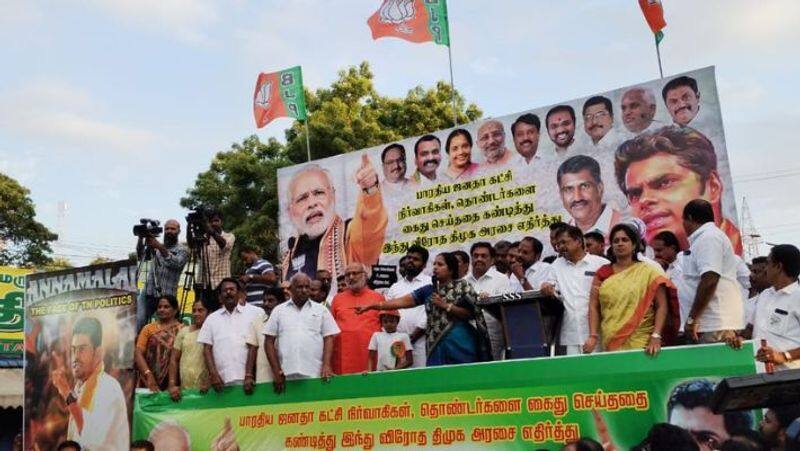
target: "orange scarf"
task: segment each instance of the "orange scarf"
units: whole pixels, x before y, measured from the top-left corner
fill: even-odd
[[[317,263],[317,270],[325,269],[331,272],[334,281],[338,275],[344,274],[345,260],[346,256],[345,245],[345,237],[346,231],[345,224],[339,216],[335,215],[333,221],[324,234],[320,242],[320,246]],[[283,279],[287,280],[287,275],[290,264],[297,246],[300,241],[299,236],[295,236],[294,245],[284,257],[282,264],[283,270]],[[298,272],[300,272],[299,268],[293,268]]]
[[[98,384],[100,375],[104,372],[104,366],[103,362],[100,362],[95,370],[83,385],[83,390],[78,401],[81,408],[85,410],[92,410],[94,399]]]

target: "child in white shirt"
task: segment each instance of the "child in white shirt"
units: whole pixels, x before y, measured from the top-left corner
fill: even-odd
[[[412,345],[408,334],[397,332],[397,327],[400,317],[400,313],[396,310],[387,311],[381,312],[380,319],[383,330],[379,332],[375,332],[372,336],[368,346],[369,352],[369,356],[368,367],[369,371],[383,371],[397,369],[408,368],[413,364]]]

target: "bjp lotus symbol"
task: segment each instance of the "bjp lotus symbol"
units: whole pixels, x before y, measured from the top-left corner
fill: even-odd
[[[414,0],[385,0],[379,10],[379,21],[383,23],[395,25],[396,30],[401,33],[410,34],[414,31],[405,24],[412,20],[416,13]]]
[[[271,82],[266,82],[260,87],[255,99],[255,104],[260,107],[264,109],[269,109],[270,98],[271,94]]]

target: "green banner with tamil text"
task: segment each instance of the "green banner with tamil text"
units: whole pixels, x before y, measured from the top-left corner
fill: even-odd
[[[416,449],[447,446],[457,449],[557,449],[578,437],[601,438],[597,430],[605,425],[618,449],[627,449],[642,440],[653,423],[667,421],[667,402],[674,387],[691,380],[706,379],[715,382],[724,377],[755,374],[752,345],[748,343],[743,350],[733,350],[721,345],[666,348],[655,359],[637,351],[544,359],[520,360],[334,377],[328,384],[318,379],[288,382],[285,394],[275,395],[270,384],[258,385],[253,395],[245,395],[241,387],[228,387],[221,393],[210,392],[204,395],[188,390],[180,403],[172,402],[167,393],[136,395],[133,439],[170,440],[171,449],[221,449],[235,441],[241,450],[288,449],[376,449],[404,447]]]

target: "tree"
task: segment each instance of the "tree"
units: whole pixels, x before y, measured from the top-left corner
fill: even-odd
[[[33,266],[47,264],[51,260],[48,254],[52,251],[49,243],[57,239],[57,235],[53,233],[42,224],[35,220],[35,207],[29,195],[29,190],[21,185],[14,179],[0,172],[0,265]]]
[[[452,87],[441,80],[434,88],[426,89],[418,86],[408,92],[405,98],[392,98],[379,95],[373,86],[373,75],[366,61],[358,67],[351,67],[339,72],[339,78],[328,88],[321,88],[313,92],[306,91],[306,98],[309,114],[310,144],[312,159],[320,159],[446,128],[453,126]],[[287,154],[293,162],[299,163],[307,160],[305,126],[296,121],[286,132]],[[459,123],[468,123],[480,118],[483,114],[475,104],[466,105],[463,98],[456,90],[456,103]]]
[[[67,258],[63,257],[55,257],[46,264],[37,266],[36,269],[38,271],[47,272],[73,268],[74,266]]]
[[[313,92],[306,90],[306,100],[308,104],[311,152],[313,159],[325,158],[445,128],[452,126],[453,109],[450,85],[440,81],[432,88],[417,87],[409,91],[405,98],[393,98],[377,94],[373,84],[373,75],[367,62],[359,66],[340,71],[338,79],[328,88],[321,88]],[[296,122],[285,131],[286,145],[272,138],[265,144],[254,135],[215,156],[208,171],[201,173],[180,203],[188,208],[201,204],[217,206],[223,214],[225,228],[236,234],[238,244],[248,243],[261,249],[265,257],[273,262],[278,261],[278,210],[277,169],[306,161],[306,133],[304,124]],[[474,104],[467,105],[462,96],[456,92],[456,101],[459,123],[471,122],[483,116],[481,110]]]
[[[98,255],[88,264],[91,265],[95,265],[113,262],[115,260],[111,259],[113,258],[105,257]]]

